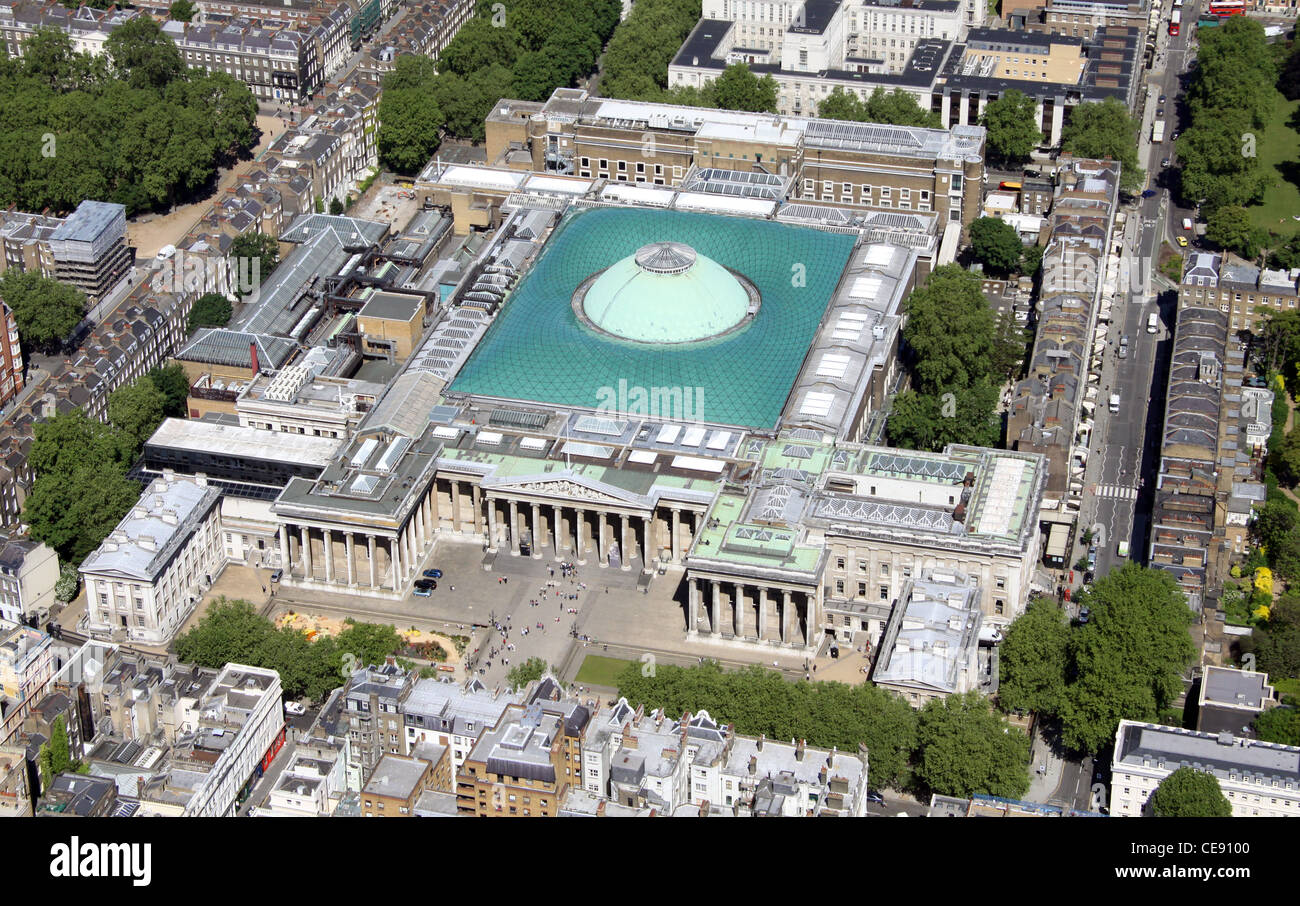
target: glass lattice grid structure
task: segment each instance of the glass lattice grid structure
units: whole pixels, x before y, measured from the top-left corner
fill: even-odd
[[[776,425],[796,376],[856,241],[856,236],[753,219],[652,209],[597,208],[569,212],[449,388],[452,392],[595,409],[609,406],[620,388],[644,388],[645,394],[692,387],[696,401],[689,420],[766,429]],[[579,322],[570,300],[583,280],[654,241],[681,242],[750,279],[763,299],[756,317],[735,333],[694,343],[655,345],[621,340],[598,333]],[[621,411],[666,418],[673,413],[637,412],[634,401]]]

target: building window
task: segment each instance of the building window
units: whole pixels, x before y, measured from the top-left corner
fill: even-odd
[[[889,586],[885,585],[881,585],[879,588],[879,596],[880,600],[885,601],[889,600]]]

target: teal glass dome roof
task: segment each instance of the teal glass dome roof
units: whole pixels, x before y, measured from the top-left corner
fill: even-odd
[[[686,343],[712,338],[735,328],[745,320],[751,309],[751,295],[738,278],[717,262],[682,243],[661,241],[648,244],[618,261],[580,286],[575,300],[580,306],[580,316],[596,329],[622,339],[645,343]]]

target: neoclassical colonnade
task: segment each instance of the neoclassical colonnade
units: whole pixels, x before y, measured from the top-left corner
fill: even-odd
[[[759,643],[777,643],[806,648],[815,647],[821,628],[821,607],[816,590],[770,585],[758,582],[687,574],[688,638],[708,637]]]
[[[417,503],[401,528],[395,531],[377,527],[360,525],[355,529],[337,522],[325,524],[287,518],[278,525],[279,551],[286,577],[292,581],[317,582],[357,589],[381,589],[399,593],[432,547],[438,523],[437,499],[435,494],[427,493]]]
[[[279,525],[279,553],[286,580],[329,584],[364,591],[400,594],[406,582],[414,578],[439,533],[483,539],[492,553],[504,549],[519,557],[523,540],[528,539],[532,558],[570,559],[584,565],[593,557],[602,566],[614,564],[627,571],[637,559],[643,571],[649,572],[666,549],[668,563],[682,565],[703,517],[703,503],[698,511],[685,504],[661,503],[647,510],[602,497],[571,481],[547,482],[542,488],[482,487],[471,477],[439,474],[398,531],[359,522],[355,527],[345,524],[343,514],[336,520],[311,520],[295,515],[285,515]]]
[[[528,539],[531,557],[538,559],[549,556],[559,559],[568,558],[583,566],[592,555],[599,566],[616,565],[625,570],[632,569],[632,560],[640,560],[642,571],[651,571],[666,549],[668,563],[680,566],[689,550],[703,514],[684,506],[662,505],[639,511],[622,504],[591,498],[556,496],[544,498],[499,487],[484,493],[488,548],[495,553],[505,547],[512,556],[521,556],[524,539]]]

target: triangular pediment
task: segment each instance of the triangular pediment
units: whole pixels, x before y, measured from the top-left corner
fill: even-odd
[[[641,497],[592,479],[566,472],[553,475],[520,477],[501,481],[485,480],[482,486],[487,490],[498,491],[509,490],[524,494],[542,496],[558,500],[571,500],[632,506],[644,506],[645,502]]]

